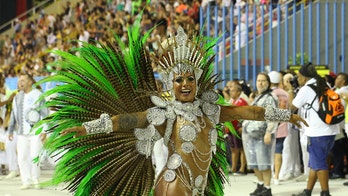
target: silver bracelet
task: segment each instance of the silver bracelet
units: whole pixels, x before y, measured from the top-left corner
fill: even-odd
[[[288,110],[282,109],[271,107],[266,107],[265,109],[265,113],[264,117],[266,121],[289,121],[291,117],[291,112]]]
[[[109,115],[105,113],[104,113],[100,115],[100,118],[95,120],[83,123],[82,126],[84,126],[87,132],[87,134],[106,133],[109,133],[113,131],[113,124],[111,119]]]

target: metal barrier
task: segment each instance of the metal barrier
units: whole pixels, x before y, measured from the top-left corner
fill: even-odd
[[[34,7],[27,11],[17,16],[13,19],[7,22],[0,26],[0,32],[4,32],[6,30],[10,28],[13,28],[15,24],[15,19],[17,18],[21,19],[22,18],[27,18],[36,14],[37,11],[42,9],[53,2],[58,1],[56,0],[46,0],[41,2]]]
[[[259,72],[263,71],[267,72],[271,70],[287,70],[289,65],[299,64],[303,64],[307,61],[317,65],[327,65],[329,69],[335,73],[348,71],[345,65],[348,64],[345,52],[346,40],[348,36],[347,21],[347,3],[343,0],[321,1],[319,0],[314,2],[296,4],[292,1],[281,5],[248,5],[242,9],[239,7],[225,7],[221,8],[208,6],[205,10],[201,8],[201,28],[207,36],[219,37],[219,43],[215,49],[217,55],[215,65],[215,72],[221,74],[223,81],[223,86],[229,80],[237,78],[245,80],[251,84],[255,84],[256,76]],[[245,30],[236,33],[234,27]],[[235,25],[232,23],[235,16]],[[203,22],[203,18],[209,19]],[[244,40],[241,41],[242,35]]]

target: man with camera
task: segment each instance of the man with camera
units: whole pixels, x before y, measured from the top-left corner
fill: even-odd
[[[289,127],[290,131],[288,136],[284,142],[284,146],[291,146],[291,148],[286,148],[292,151],[289,153],[284,153],[285,157],[282,157],[286,160],[292,160],[289,162],[285,160],[285,167],[283,167],[281,173],[284,171],[290,171],[291,175],[286,176],[282,179],[287,181],[288,177],[297,176],[297,174],[301,169],[301,163],[299,155],[300,155],[300,149],[302,152],[303,170],[303,174],[297,177],[296,180],[298,182],[306,181],[308,177],[309,172],[308,161],[307,142],[307,138],[304,134],[304,130],[290,124]],[[283,78],[284,89],[289,93],[289,103],[291,103],[294,98],[299,90],[300,85],[299,84],[297,75],[294,73],[286,73]],[[297,142],[300,137],[300,144],[301,150],[299,147]],[[295,112],[300,113],[301,107]]]
[[[300,193],[291,195],[294,196],[311,196],[315,184],[318,179],[321,189],[321,196],[330,196],[328,180],[329,180],[329,170],[327,162],[327,158],[334,144],[335,139],[335,135],[339,133],[338,124],[330,125],[322,121],[317,112],[319,108],[319,100],[317,97],[323,96],[324,90],[327,86],[325,79],[318,75],[315,66],[310,63],[309,64],[303,65],[299,71],[298,76],[298,80],[301,87],[292,102],[293,109],[301,108],[301,115],[305,118],[309,125],[308,127],[304,127],[304,135],[308,138],[307,147],[309,158],[308,166],[310,169],[306,188]],[[314,89],[309,85],[315,85]]]

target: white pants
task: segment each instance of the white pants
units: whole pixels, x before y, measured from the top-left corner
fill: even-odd
[[[309,154],[307,150],[308,140],[307,136],[304,135],[303,132],[300,132],[300,140],[302,152],[303,165],[304,169],[304,173],[305,175],[309,175],[309,170],[310,170],[308,166],[309,158]]]
[[[7,162],[9,169],[10,173],[12,171],[18,171],[18,159],[16,150],[17,144],[17,135],[14,131],[13,137],[13,139],[14,140],[10,141],[7,136],[6,138],[6,142],[5,144],[6,148],[5,153],[6,151],[6,156]]]
[[[22,184],[26,185],[35,184],[39,183],[40,169],[39,163],[34,163],[34,158],[37,158],[39,154],[42,147],[42,143],[39,136],[37,135],[27,135],[29,136],[22,135],[18,135],[17,145],[18,159],[22,183]]]
[[[286,174],[290,174],[294,176],[297,176],[301,174],[301,168],[300,153],[299,138],[298,136],[299,132],[298,130],[294,130],[290,125],[288,133],[288,135],[285,139],[283,144],[284,146],[282,154],[282,164],[279,176],[279,180],[284,178]]]

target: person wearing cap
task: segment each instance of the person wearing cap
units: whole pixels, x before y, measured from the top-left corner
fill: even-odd
[[[279,185],[279,174],[282,164],[282,154],[284,146],[284,141],[288,134],[288,123],[284,122],[280,122],[282,123],[279,123],[278,128],[275,135],[276,135],[276,142],[274,160],[274,183],[275,185]],[[288,109],[289,107],[289,95],[286,91],[279,87],[280,79],[281,81],[280,73],[276,71],[272,71],[267,75],[269,75],[271,84],[271,88],[273,92],[278,98],[278,104],[279,108],[284,109]]]
[[[314,66],[310,62],[300,68],[298,75],[298,82],[301,87],[298,92],[292,103],[292,109],[295,110],[301,107],[301,116],[306,119],[309,125],[308,127],[304,127],[304,134],[308,139],[307,150],[309,154],[309,160],[308,165],[310,169],[306,188],[300,193],[296,194],[292,194],[292,196],[311,196],[312,191],[317,180],[319,180],[321,188],[321,196],[330,196],[328,180],[329,180],[329,170],[327,160],[328,155],[334,145],[335,135],[339,133],[338,125],[328,125],[321,120],[316,112],[319,108],[319,102],[317,97],[321,97],[324,93],[324,89],[328,86],[324,78],[321,77],[317,72]],[[309,85],[313,84],[317,87],[315,92]],[[313,102],[312,108],[308,107]]]

